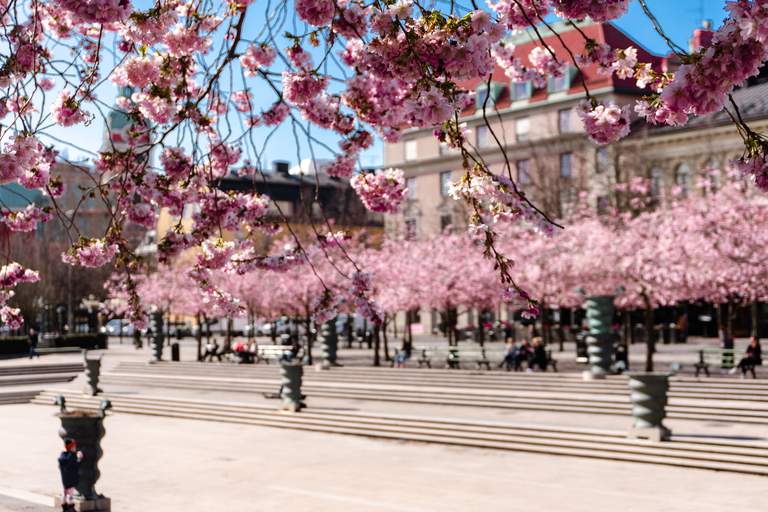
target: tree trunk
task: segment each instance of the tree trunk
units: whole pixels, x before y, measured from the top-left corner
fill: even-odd
[[[412,330],[412,314],[410,310],[406,313],[406,326],[407,336],[409,343],[413,343]]]
[[[311,316],[308,310],[305,311],[306,315],[305,325],[306,337],[306,348],[305,355],[307,362],[307,364],[311,365],[313,364],[312,349],[313,341],[313,337],[311,332],[312,328],[312,323]]]
[[[209,322],[206,314],[204,313],[203,312],[202,316],[204,324],[206,336],[206,339],[207,343],[211,343],[210,342],[211,335]]]
[[[736,303],[729,301],[727,307],[728,310],[727,315],[727,326],[726,326],[728,337],[734,339],[733,330],[733,322],[735,318],[736,314]]]
[[[171,318],[170,307],[169,307],[166,315],[167,319],[165,323],[165,327],[166,333],[165,331],[166,346],[170,346],[171,342],[170,330],[171,324]]]
[[[353,320],[352,316],[348,314],[347,317],[345,327],[346,327],[347,343],[347,349],[351,349],[353,345],[354,330],[353,327]]]
[[[380,346],[379,325],[375,323],[373,332],[374,350],[374,357],[373,366],[378,367],[381,365],[380,360]]]
[[[751,336],[752,336],[759,340],[759,304],[756,300],[751,303]]]
[[[623,322],[624,324],[624,339],[622,340],[625,350],[627,365],[627,369],[629,369],[629,358],[630,352],[629,348],[630,342],[629,342],[631,334],[631,318],[629,310],[626,309],[622,311]]]
[[[226,320],[226,326],[225,347],[225,351],[229,351],[231,347],[232,336],[232,332],[233,320],[229,316]]]
[[[397,314],[396,314],[392,316],[393,336],[395,339],[396,340],[398,336],[397,323]]]
[[[201,314],[198,312],[196,315],[196,320],[198,328],[196,334],[197,356],[197,361],[202,361],[202,336],[203,334],[201,322]]]
[[[389,320],[387,313],[384,314],[382,327],[383,335],[383,346],[385,361],[389,362],[391,359],[389,353],[388,342],[387,327]]]
[[[646,351],[645,372],[652,372],[654,368],[653,357],[655,350],[655,337],[654,322],[653,309],[648,299],[644,296],[645,308],[646,345],[647,345]]]

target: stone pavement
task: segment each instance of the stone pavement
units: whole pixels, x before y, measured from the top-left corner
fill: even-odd
[[[421,512],[514,511],[621,512],[757,510],[764,505],[764,478],[674,468],[405,443],[206,422],[115,414],[107,420],[99,490],[113,498],[115,510],[122,512],[168,511],[327,512]],[[54,409],[31,405],[12,405],[1,408],[4,443],[3,461],[0,465],[0,495],[3,488],[50,497],[59,486],[55,460],[60,448]],[[0,498],[0,511],[43,510],[16,499]]]
[[[107,421],[99,489],[113,499],[116,511],[199,511],[364,512],[566,511],[721,511],[727,508],[757,510],[764,506],[765,478],[680,468],[381,440],[243,425],[114,413]],[[54,408],[28,404],[0,406],[0,431],[3,437],[3,455],[0,461],[0,512],[43,511],[60,484],[55,460],[61,448]],[[309,407],[396,414],[622,430],[629,424],[629,418],[487,408],[439,406],[308,397]],[[674,433],[687,436],[768,442],[763,426],[669,420]],[[243,401],[276,404],[260,396],[225,392],[111,386],[107,391],[127,395],[153,395],[216,401]],[[122,361],[148,361],[151,351],[113,342],[103,361],[106,372]],[[714,339],[687,345],[661,346],[658,359],[669,361],[691,354],[697,345],[714,344]],[[370,365],[370,350],[342,349],[342,361]],[[40,358],[43,363],[81,360],[76,354],[58,354]],[[182,360],[193,360],[194,341],[182,342]],[[81,389],[83,376],[68,384],[46,387]],[[21,359],[0,361],[0,365],[35,364]]]

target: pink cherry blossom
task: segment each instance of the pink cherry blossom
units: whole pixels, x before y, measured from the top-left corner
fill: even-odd
[[[599,144],[608,144],[616,141],[628,135],[630,130],[629,107],[620,107],[613,103],[592,105],[589,101],[586,100],[581,103],[578,113],[584,124],[587,132],[592,140]]]
[[[356,175],[350,180],[350,184],[368,209],[375,212],[392,213],[396,212],[400,204],[406,196],[407,190],[402,169],[389,169],[372,173],[361,173]]]

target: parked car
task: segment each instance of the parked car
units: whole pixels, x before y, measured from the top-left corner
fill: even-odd
[[[134,327],[127,321],[122,319],[111,319],[101,328],[101,332],[110,336],[120,336],[121,330],[123,336],[132,336],[134,331]]]

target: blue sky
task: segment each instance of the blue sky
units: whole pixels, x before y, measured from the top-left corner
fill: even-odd
[[[648,0],[648,5],[664,27],[670,37],[682,47],[687,48],[687,42],[694,29],[700,27],[703,19],[711,19],[716,27],[720,25],[725,15],[724,6],[726,0]],[[623,31],[653,53],[666,54],[668,50],[661,37],[656,34],[650,22],[645,16],[638,1],[632,0],[629,13],[615,22]],[[303,144],[297,149],[291,127],[285,123],[263,146],[263,152],[260,156],[262,165],[268,168],[273,160],[287,160],[294,164],[301,158],[306,158],[310,156],[308,148]],[[55,135],[90,151],[97,151],[101,142],[102,129],[101,122],[97,121],[88,127],[78,127],[54,130]],[[379,166],[382,162],[382,145],[378,141],[375,146],[362,155],[361,162],[365,166]],[[336,137],[313,128],[313,134],[331,147],[336,148]],[[111,103],[115,93],[110,86],[108,90],[100,90],[99,95],[103,102]],[[269,133],[265,130],[257,130],[256,136],[261,145]],[[138,0],[133,3],[138,7],[145,7],[147,0]],[[315,147],[315,153],[322,157],[328,154],[320,148]],[[259,95],[266,87],[262,86],[254,90],[254,94]],[[69,149],[70,157],[78,156],[78,151]],[[261,12],[253,12],[254,25]]]

